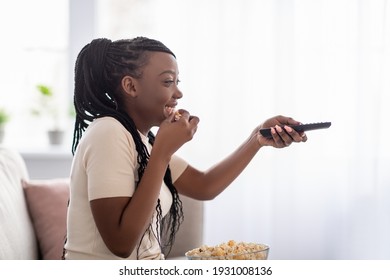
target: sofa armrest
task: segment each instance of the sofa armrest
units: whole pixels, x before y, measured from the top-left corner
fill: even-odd
[[[203,213],[204,203],[182,195],[180,195],[183,207],[184,220],[176,235],[174,244],[173,244],[171,252],[167,255],[167,259],[184,259],[186,252],[192,249],[203,245]],[[163,236],[162,239],[167,238]]]
[[[28,180],[28,173],[24,161],[18,152],[1,147],[0,150],[0,249],[0,259],[14,260],[15,259],[37,259],[38,255],[38,250],[36,238],[34,231],[33,225],[30,219],[24,194],[21,183],[22,179]]]

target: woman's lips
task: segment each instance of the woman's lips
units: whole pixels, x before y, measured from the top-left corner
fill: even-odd
[[[167,114],[170,115],[174,110],[174,106],[170,106],[166,105],[165,108],[165,112],[169,113]]]

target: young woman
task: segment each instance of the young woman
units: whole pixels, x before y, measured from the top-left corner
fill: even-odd
[[[138,37],[131,40],[111,41],[107,39],[95,39],[81,50],[76,62],[74,100],[76,116],[73,145],[74,158],[71,173],[71,193],[68,212],[67,240],[64,252],[64,259],[164,259],[164,251],[170,248],[183,217],[179,193],[200,200],[210,200],[222,192],[245,168],[262,146],[287,147],[293,142],[304,142],[308,139],[304,133],[298,133],[288,126],[300,123],[290,118],[279,116],[269,119],[257,127],[242,145],[224,160],[205,171],[197,170],[174,153],[193,137],[197,129],[199,118],[182,109],[176,109],[179,100],[183,95],[179,88],[178,67],[174,54],[161,42],[143,37]],[[265,138],[258,133],[259,129],[271,127],[272,138]],[[164,231],[170,238],[164,243],[160,237]],[[160,127],[154,136],[149,130],[155,126]]]

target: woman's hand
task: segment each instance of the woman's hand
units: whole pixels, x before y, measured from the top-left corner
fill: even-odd
[[[195,116],[191,116],[188,111],[182,109],[176,112],[172,111],[168,113],[168,117],[160,124],[159,129],[156,135],[153,150],[158,149],[165,153],[169,157],[175,153],[181,146],[192,139],[196,131],[199,122],[199,118]]]
[[[282,148],[287,147],[293,142],[307,142],[307,135],[303,132],[299,133],[291,128],[290,125],[297,125],[302,124],[292,118],[278,115],[280,116],[273,117],[267,120],[253,131],[253,134],[256,135],[258,141],[261,146],[272,146],[276,148]],[[271,128],[272,138],[267,138],[262,136],[258,131],[263,128]]]

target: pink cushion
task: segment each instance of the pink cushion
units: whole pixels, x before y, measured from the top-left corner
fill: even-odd
[[[26,198],[30,215],[33,223],[41,254],[43,259],[61,259],[62,255],[63,247],[66,235],[66,225],[67,207],[69,195],[69,179],[53,179],[51,180],[37,180],[23,181],[22,183]]]

